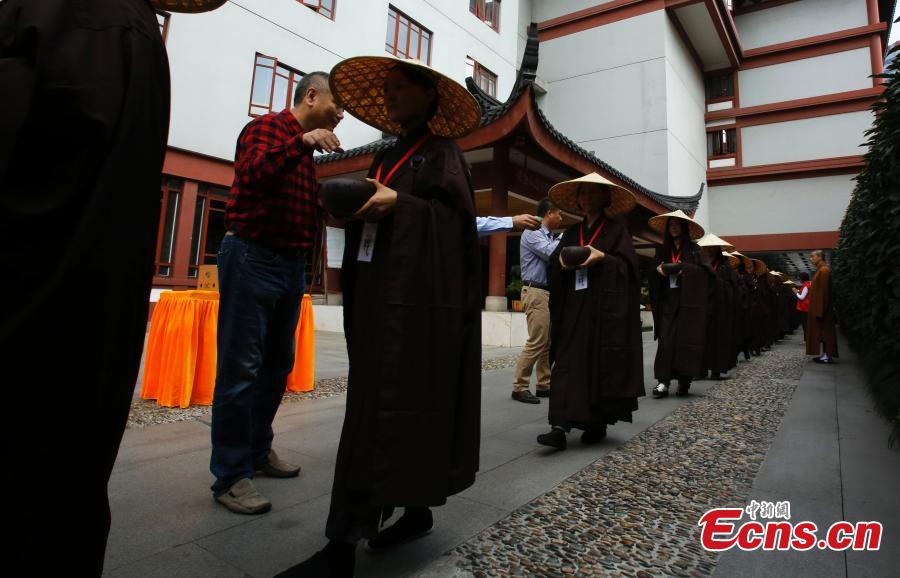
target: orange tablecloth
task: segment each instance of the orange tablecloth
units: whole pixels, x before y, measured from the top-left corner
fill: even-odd
[[[162,293],[154,309],[148,339],[141,393],[142,399],[155,399],[159,405],[171,407],[195,405],[208,405],[212,403],[215,383],[217,352],[216,346],[219,293],[214,291],[172,291]],[[296,392],[311,391],[314,385],[314,323],[311,296],[305,295],[302,300],[301,311],[296,331],[296,349],[294,369],[288,377],[287,390]]]

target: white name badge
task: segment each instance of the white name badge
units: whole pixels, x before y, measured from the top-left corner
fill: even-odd
[[[360,243],[357,260],[363,262],[371,262],[373,257],[378,225],[377,223],[365,223]]]
[[[669,277],[669,287],[672,288],[677,288],[678,286],[678,275],[676,274],[670,274]]]
[[[587,269],[577,269],[575,277],[575,290],[577,291],[586,289],[588,286],[588,273]]]

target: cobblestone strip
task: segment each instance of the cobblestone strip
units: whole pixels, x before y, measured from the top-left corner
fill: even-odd
[[[796,338],[747,363],[742,362],[732,378],[716,383],[705,395],[685,404],[663,420],[451,552],[458,561],[458,575],[491,576],[598,576],[647,578],[653,576],[710,576],[717,558],[699,546],[699,517],[711,507],[744,506],[755,476],[787,408],[806,361]],[[641,404],[665,403],[645,397]]]

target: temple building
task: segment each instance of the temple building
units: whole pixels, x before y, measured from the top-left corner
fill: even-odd
[[[481,127],[458,142],[471,166],[479,216],[530,213],[554,182],[595,171],[632,191],[639,201],[628,222],[640,254],[648,255],[657,238],[646,226],[648,216],[678,208],[693,214],[702,224],[746,253],[765,258],[791,273],[809,268],[804,258],[810,249],[836,247],[840,222],[862,163],[864,133],[873,123],[870,108],[883,92],[880,80],[893,12],[893,0],[494,0],[393,0],[271,0],[255,3],[237,0],[203,17],[159,14],[171,62],[173,99],[155,283],[157,290],[194,286],[200,265],[213,263],[224,231],[224,205],[233,177],[232,161],[237,134],[252,117],[289,107],[292,90],[305,72],[328,69],[343,58],[360,54],[389,54],[421,60],[465,84],[482,106]],[[392,140],[349,116],[337,129],[346,152],[318,157],[320,178],[363,175],[375,154]],[[483,240],[483,294],[487,310],[507,310],[507,290],[518,262],[518,234],[499,234]],[[330,222],[309,265],[309,281],[320,302],[339,303],[341,223]]]

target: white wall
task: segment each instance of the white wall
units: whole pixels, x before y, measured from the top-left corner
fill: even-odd
[[[668,171],[666,156],[666,106],[665,11],[658,11],[540,43],[539,74],[548,84],[548,93],[540,102],[548,118],[563,134],[642,185],[656,191],[667,191]],[[533,6],[536,14],[544,3],[539,2]]]
[[[666,40],[666,64],[667,188],[668,195],[695,195],[701,183],[705,182],[707,165],[705,122],[705,93],[703,76],[670,20],[666,18],[665,36]],[[707,221],[707,203],[703,199],[695,216],[703,225]]]
[[[533,5],[533,17],[536,22],[541,22],[576,12],[605,3],[608,0],[534,0]]]
[[[593,151],[595,155],[648,189],[658,192],[666,192],[668,180],[667,130],[663,129],[579,143],[586,150]]]
[[[747,127],[741,128],[743,166],[749,166],[865,154],[865,149],[861,146],[865,139],[864,132],[872,125],[873,115],[870,110]]]
[[[712,230],[719,236],[773,234],[838,230],[854,187],[853,174],[821,177],[713,187],[709,192]]]
[[[739,95],[741,107],[746,107],[805,98],[868,88],[872,88],[870,51],[867,47],[768,66],[739,71]]]
[[[745,50],[829,33],[868,25],[866,0],[802,0],[737,16],[735,20],[742,45]]]
[[[335,21],[319,15],[298,2],[279,0],[235,0],[210,13],[201,15],[176,14],[171,17],[167,41],[172,77],[172,110],[169,142],[171,146],[229,160],[233,159],[236,137],[247,122],[255,53],[259,52],[276,57],[287,65],[302,71],[328,70],[343,58],[364,54],[383,55],[389,1],[385,0],[338,0]],[[519,1],[509,0],[502,2],[500,33],[493,30],[469,12],[467,2],[446,2],[438,0],[393,0],[392,4],[433,32],[432,66],[462,83],[466,75],[466,57],[470,55],[498,75],[498,98],[505,99],[514,84],[517,64]],[[345,148],[362,145],[381,137],[379,132],[348,116],[336,131]]]

